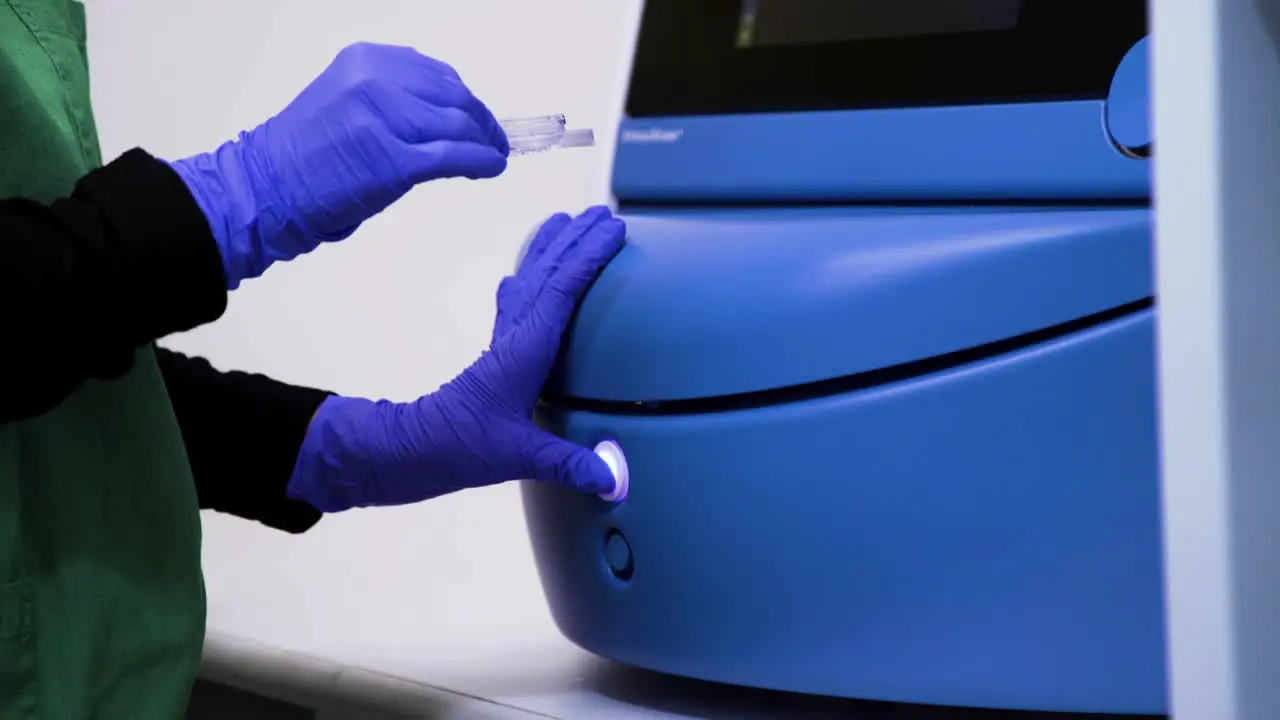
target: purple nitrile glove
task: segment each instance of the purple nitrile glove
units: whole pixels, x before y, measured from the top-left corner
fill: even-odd
[[[569,443],[537,427],[532,421],[533,408],[559,353],[562,336],[578,304],[595,277],[623,246],[626,226],[601,206],[572,219],[565,215],[552,216],[539,230],[514,276],[506,278],[499,287],[496,325],[490,348],[462,374],[433,393],[408,404],[333,396],[321,405],[307,433],[287,493],[327,513],[355,507],[413,503],[463,489],[523,479],[551,482],[592,494],[612,493],[616,481],[606,463],[591,450]]]
[[[205,214],[222,256],[229,290],[261,274],[274,262],[290,260],[328,242],[347,238],[364,221],[377,214],[421,182],[448,177],[489,178],[504,172],[510,146],[494,115],[469,91],[452,67],[405,47],[357,43],[341,51],[331,65],[279,114],[214,151],[171,163]]]

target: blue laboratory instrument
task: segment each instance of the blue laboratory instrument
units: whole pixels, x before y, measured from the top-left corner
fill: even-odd
[[[588,292],[539,413],[544,427],[605,454],[630,480],[626,496],[597,499],[527,482],[522,489],[535,556],[554,618],[568,639],[599,656],[682,676],[786,691],[938,705],[1081,712],[1162,713],[1166,704],[1158,482],[1146,1],[1142,0],[705,0],[648,0],[643,15],[612,173],[613,192],[629,226],[628,245]]]

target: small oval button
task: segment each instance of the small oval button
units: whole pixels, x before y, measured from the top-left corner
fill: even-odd
[[[615,479],[615,489],[610,493],[602,494],[598,497],[608,502],[619,503],[626,499],[629,489],[629,473],[627,463],[621,447],[615,440],[604,440],[594,448],[594,452],[603,459],[610,469]]]
[[[618,579],[626,581],[630,579],[634,572],[634,561],[629,543],[619,530],[615,529],[609,531],[606,536],[604,548],[605,559],[610,570]]]
[[[1131,157],[1146,158],[1151,156],[1153,142],[1151,126],[1150,87],[1150,45],[1148,36],[1134,45],[1120,63],[1113,77],[1106,103],[1105,116],[1106,131],[1112,144],[1123,153]]]

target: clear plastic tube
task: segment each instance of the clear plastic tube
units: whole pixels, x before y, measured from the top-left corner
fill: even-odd
[[[594,146],[594,134],[591,128],[567,130],[561,135],[555,144],[556,147],[566,148],[577,147],[590,147]]]
[[[562,114],[523,118],[507,119],[498,122],[509,138],[561,133],[566,128],[566,117]]]
[[[503,120],[499,122],[507,136],[512,156],[516,156],[546,151],[558,147],[594,147],[594,132],[590,129],[566,129],[566,120],[563,114],[543,116]]]

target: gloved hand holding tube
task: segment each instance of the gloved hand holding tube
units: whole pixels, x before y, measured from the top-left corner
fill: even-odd
[[[346,239],[364,221],[382,211],[419,183],[444,177],[491,178],[504,172],[510,148],[505,134],[488,108],[475,97],[451,67],[408,48],[362,43],[345,48],[324,72],[278,115],[211,152],[170,163],[187,185],[208,220],[223,259],[228,289],[235,289],[244,280],[260,276],[274,262],[290,260],[315,249],[322,243]]]
[[[228,290],[261,274],[275,262],[291,260],[327,242],[342,240],[421,182],[452,177],[489,178],[504,172],[511,147],[502,126],[449,66],[404,47],[358,44],[343,50],[329,67],[279,114],[212,152],[170,163],[187,185],[207,219],[223,260]],[[541,226],[517,272],[503,281],[498,291],[498,313],[490,348],[457,378],[414,402],[400,403],[334,396],[323,402],[311,422],[288,486],[288,495],[327,513],[357,507],[412,503],[463,489],[522,479],[550,481],[591,494],[612,493],[616,482],[607,464],[597,454],[538,429],[532,422],[533,407],[558,354],[562,336],[576,306],[598,273],[622,247],[626,226],[601,206],[572,219],[558,214]]]
[[[288,489],[289,495],[328,513],[355,507],[413,503],[467,488],[486,486],[518,479],[547,481],[591,494],[608,494],[616,484],[608,465],[593,452],[549,434],[531,422],[535,403],[559,353],[562,337],[581,298],[599,273],[624,245],[625,225],[606,208],[596,207],[571,220],[567,215],[552,216],[538,231],[516,273],[501,283],[497,298],[498,312],[490,347],[470,368],[435,392],[407,404],[332,396],[322,404],[307,434]]]

